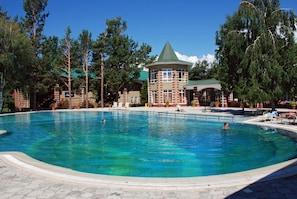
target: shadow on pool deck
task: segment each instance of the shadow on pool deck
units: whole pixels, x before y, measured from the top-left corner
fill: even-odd
[[[261,179],[249,185],[226,197],[226,198],[230,199],[237,198],[280,198],[284,199],[289,198],[296,198],[297,191],[296,186],[297,188],[297,161],[296,161],[290,165],[272,173]],[[296,173],[293,176],[292,173]],[[282,177],[278,176],[281,175]]]
[[[211,109],[211,112],[216,113],[225,113],[233,115],[247,116],[246,117],[252,116],[263,115],[263,112],[265,112],[271,109],[243,109],[245,110],[240,109],[224,108],[225,109],[219,108],[220,109],[213,108],[215,109]]]

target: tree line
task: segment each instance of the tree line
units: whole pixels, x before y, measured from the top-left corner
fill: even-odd
[[[150,56],[152,48],[147,44],[140,45],[128,36],[124,34],[127,29],[127,23],[119,17],[106,20],[106,29],[93,40],[92,35],[88,30],[83,30],[77,39],[71,37],[71,27],[67,27],[63,39],[56,36],[45,36],[42,31],[46,25],[46,19],[51,15],[46,10],[47,0],[24,0],[25,17],[20,19],[16,16],[13,18],[0,8],[0,41],[1,45],[0,64],[0,110],[2,110],[3,101],[8,100],[14,88],[18,88],[29,94],[32,108],[37,109],[48,105],[50,97],[56,85],[67,88],[68,92],[80,92],[82,86],[86,92],[91,91],[97,96],[97,100],[103,107],[105,102],[118,101],[118,92],[125,88],[129,89],[138,77],[143,66],[154,61],[157,56]],[[269,100],[274,107],[278,100],[294,100],[297,90],[297,47],[295,34],[296,28],[296,16],[293,10],[280,8],[280,0],[242,0],[236,12],[231,16],[227,15],[226,21],[215,34],[215,42],[218,47],[216,51],[216,59],[213,64],[206,61],[199,61],[189,70],[189,79],[194,80],[213,78],[220,80],[224,94],[234,92],[241,101],[257,104]],[[73,107],[70,100],[69,108]],[[88,105],[88,100],[86,100],[86,108]]]
[[[127,23],[119,17],[106,20],[106,27],[105,31],[97,36],[97,39],[93,40],[92,35],[88,30],[83,30],[77,39],[71,37],[71,27],[67,27],[64,38],[59,38],[56,36],[45,36],[42,31],[46,25],[46,19],[51,15],[46,10],[48,0],[25,0],[23,6],[25,13],[25,17],[18,19],[17,15],[13,18],[0,8],[0,39],[1,44],[0,67],[0,111],[3,106],[3,101],[9,98],[14,89],[20,89],[29,95],[32,109],[36,110],[48,105],[51,101],[53,93],[53,89],[58,85],[70,92],[80,92],[82,87],[86,90],[86,105],[88,108],[88,91],[92,91],[98,98],[97,100],[103,99],[107,102],[116,101],[119,97],[117,93],[125,88],[129,89],[134,81],[139,77],[142,66],[155,60],[156,56],[150,56],[151,48],[148,44],[139,44],[123,33],[127,30]],[[71,98],[69,98],[69,108],[72,108]],[[104,75],[102,70],[104,66]]]

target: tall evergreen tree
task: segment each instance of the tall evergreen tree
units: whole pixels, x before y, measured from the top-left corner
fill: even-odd
[[[42,49],[42,43],[44,39],[43,31],[45,24],[46,19],[49,15],[49,13],[45,11],[47,4],[48,0],[25,0],[23,8],[26,13],[25,18],[22,18],[22,25],[25,31],[27,32],[31,39],[31,43],[34,49],[35,53],[35,59],[30,70],[28,70],[28,81],[30,89],[31,96],[30,100],[32,104],[31,105],[33,109],[37,108],[36,100],[37,98],[37,94],[42,90],[43,84],[39,82],[41,82],[44,77],[43,75],[48,72],[41,63],[42,55],[41,51]]]
[[[118,101],[118,92],[124,90],[124,88],[129,88],[132,82],[139,78],[140,72],[140,66],[144,63],[150,62],[154,59],[148,56],[151,51],[151,47],[143,43],[139,49],[138,47],[138,43],[129,38],[128,36],[122,33],[127,29],[126,21],[122,21],[120,17],[111,20],[107,20],[106,23],[107,27],[105,33],[100,34],[94,45],[94,52],[93,57],[95,62],[97,66],[101,66],[101,56],[104,52],[104,60],[105,64],[104,75],[105,82],[104,82],[107,87],[109,96],[109,101]]]
[[[85,74],[85,93],[86,99],[85,97],[86,103],[86,108],[88,108],[88,101],[89,83],[89,65],[91,53],[92,45],[92,34],[87,31],[88,30],[83,30],[81,34],[79,36],[80,45],[80,49],[82,56],[82,67]]]
[[[54,96],[53,96],[56,85],[60,83],[60,79],[61,71],[59,70],[60,66],[61,54],[61,50],[59,44],[59,38],[56,36],[52,36],[45,38],[45,42],[44,40],[41,51],[42,55],[42,59],[40,59],[40,63],[47,72],[46,72],[42,75],[43,77],[39,83],[38,82],[38,87],[40,91],[40,95],[38,95],[37,102],[39,108],[48,108],[53,102]],[[41,93],[45,93],[42,96]]]

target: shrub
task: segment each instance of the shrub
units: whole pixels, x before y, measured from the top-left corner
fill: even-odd
[[[93,104],[88,101],[88,108],[94,108],[94,104]],[[81,108],[86,108],[86,100],[83,102],[82,103]]]
[[[65,109],[69,107],[69,102],[66,98],[65,100],[63,99],[59,102],[58,107],[58,108]]]

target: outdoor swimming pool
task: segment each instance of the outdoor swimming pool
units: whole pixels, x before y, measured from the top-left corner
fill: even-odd
[[[129,111],[109,112],[83,111],[67,112],[51,112],[25,113],[0,117],[0,129],[8,130],[8,134],[0,135],[0,151],[21,151],[34,158],[52,164],[85,172],[110,175],[148,177],[184,177],[216,175],[248,170],[262,167],[281,162],[297,157],[297,146],[295,138],[283,135],[290,133],[284,130],[268,129],[253,125],[230,123],[230,130],[222,130],[223,121],[205,121],[194,119],[184,119],[171,117],[149,112],[134,113]],[[106,120],[105,124],[101,123],[102,118]]]

